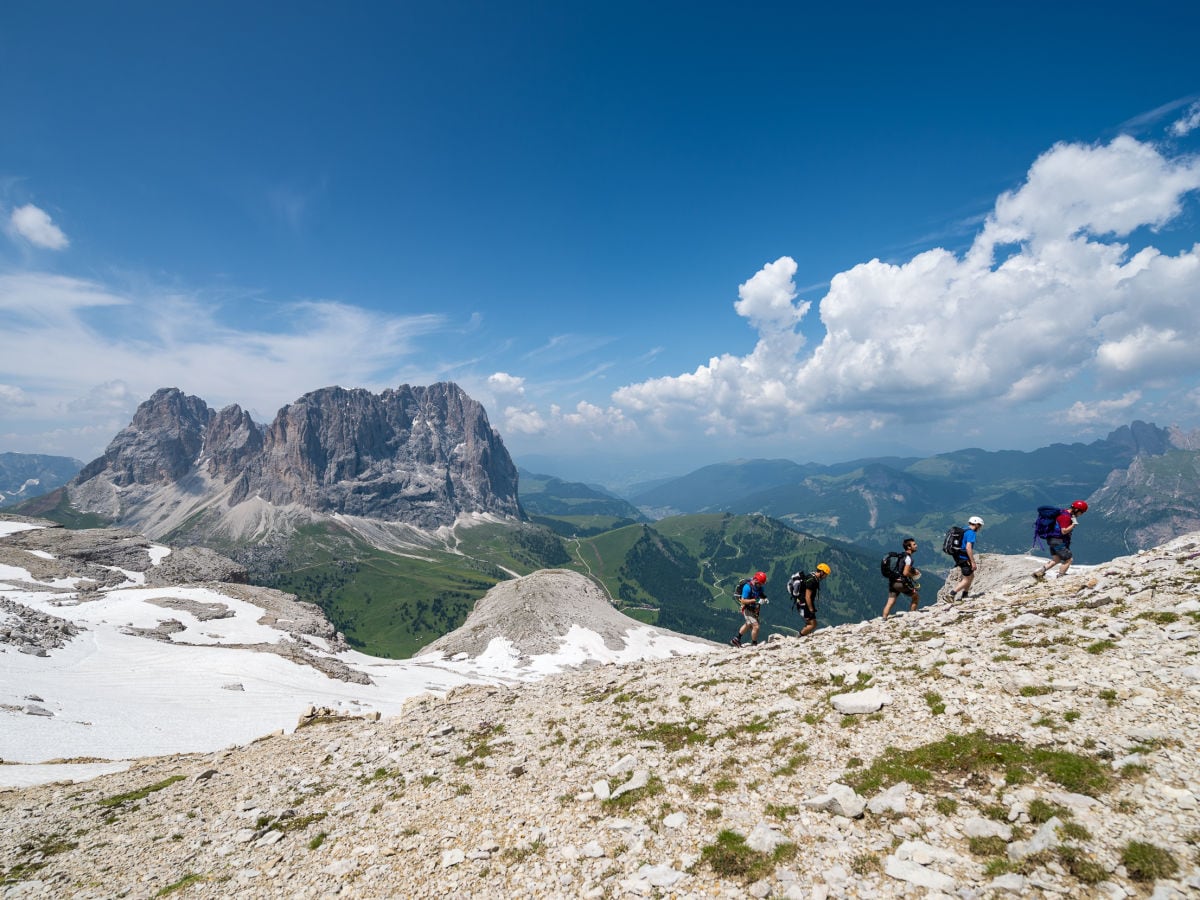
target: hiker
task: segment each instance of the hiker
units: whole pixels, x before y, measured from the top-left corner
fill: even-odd
[[[738,598],[744,621],[742,625],[730,642],[734,647],[742,647],[742,636],[749,628],[752,645],[757,645],[760,624],[759,620],[760,616],[761,604],[767,602],[764,588],[767,577],[766,573],[759,571],[751,578],[742,583],[741,592]]]
[[[1048,563],[1032,573],[1034,579],[1040,581],[1044,579],[1046,572],[1060,564],[1059,577],[1066,576],[1074,556],[1070,548],[1072,534],[1078,522],[1078,517],[1088,511],[1088,504],[1082,500],[1076,500],[1067,508],[1061,511],[1054,523],[1053,531],[1045,537],[1051,557]]]
[[[919,586],[915,581],[921,574],[912,560],[918,545],[916,540],[910,537],[902,542],[903,552],[895,555],[899,557],[891,574],[895,576],[889,583],[889,591],[881,618],[886,621],[897,598],[901,593],[911,598],[910,611],[916,612],[919,605]]]
[[[793,603],[805,620],[805,624],[799,632],[799,636],[806,636],[814,631],[817,627],[816,604],[822,581],[831,573],[831,567],[823,562],[818,564],[813,572],[806,575],[796,574],[800,576],[799,596],[794,596]]]
[[[952,555],[961,574],[959,581],[955,584],[948,597],[948,601],[954,601],[961,591],[961,599],[966,600],[969,596],[969,592],[977,567],[975,546],[978,532],[984,525],[984,521],[979,516],[973,516],[968,519],[967,528],[963,530],[961,542]]]

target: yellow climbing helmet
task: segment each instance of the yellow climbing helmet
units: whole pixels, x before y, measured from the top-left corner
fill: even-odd
[[[825,563],[821,563],[817,565],[816,569],[821,572],[827,575],[831,574],[831,569],[829,565]]]

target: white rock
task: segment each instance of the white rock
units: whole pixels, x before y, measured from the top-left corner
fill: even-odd
[[[1012,624],[1014,628],[1043,626],[1055,624],[1053,620],[1033,613],[1025,613],[1017,617]]]
[[[647,880],[652,887],[666,888],[672,887],[685,877],[685,873],[676,870],[666,865],[647,865],[640,866],[636,873],[638,877]]]
[[[1011,840],[1012,834],[1012,827],[1008,824],[980,817],[971,817],[964,824],[964,831],[968,838],[1000,837],[1007,841]]]
[[[841,784],[836,783],[829,786],[827,793],[804,801],[803,805],[809,808],[827,811],[835,815],[853,819],[862,815],[866,805],[864,800],[849,787]]]
[[[892,878],[933,890],[949,892],[955,888],[956,883],[954,879],[935,870],[927,868],[913,861],[901,859],[894,855],[888,855],[885,865],[885,873]]]
[[[907,812],[907,798],[912,786],[905,782],[900,782],[888,788],[868,801],[867,806],[872,814],[879,815],[888,811],[902,815]]]
[[[777,830],[765,824],[758,824],[746,838],[746,843],[751,849],[764,853],[770,853],[780,845],[787,842],[787,838]]]
[[[921,865],[927,865],[933,862],[956,862],[959,858],[957,854],[952,851],[936,847],[922,841],[905,841],[895,851],[894,855],[901,860],[910,860]]]
[[[337,877],[342,877],[353,871],[357,865],[356,861],[349,858],[334,861],[326,866],[321,870],[325,873]]]
[[[988,884],[991,889],[1020,895],[1024,893],[1026,888],[1026,881],[1025,877],[1017,873],[1010,873],[996,877]]]
[[[637,770],[629,780],[612,791],[611,797],[614,799],[630,791],[645,787],[649,781],[649,772],[646,770]]]
[[[1015,842],[1008,845],[1008,857],[1013,860],[1018,860],[1050,848],[1058,843],[1057,830],[1062,823],[1057,816],[1044,823],[1029,841]]]
[[[1197,806],[1197,800],[1194,794],[1190,791],[1186,789],[1180,789],[1165,785],[1160,785],[1159,789],[1162,794],[1169,799],[1174,801],[1179,808],[1187,810],[1195,809]]]
[[[636,764],[636,758],[631,754],[623,757],[609,767],[607,773],[611,778],[633,770]]]
[[[891,697],[885,692],[877,688],[870,688],[863,691],[834,696],[831,700],[832,704],[837,711],[849,715],[873,713],[881,709],[883,705],[891,703]]]

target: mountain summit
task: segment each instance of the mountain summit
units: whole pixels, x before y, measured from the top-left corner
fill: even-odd
[[[139,407],[130,425],[117,434],[101,457],[88,464],[67,487],[72,506],[159,537],[185,524],[204,533],[240,537],[277,529],[281,521],[302,518],[307,513],[369,518],[429,529],[451,524],[462,514],[521,515],[517,494],[517,471],[498,433],[490,426],[484,407],[451,382],[424,387],[404,385],[377,395],[362,389],[322,388],[282,408],[269,426],[259,426],[236,404],[215,412],[202,400],[172,388],[161,389]]]

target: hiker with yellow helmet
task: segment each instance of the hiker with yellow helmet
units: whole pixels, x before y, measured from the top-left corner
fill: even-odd
[[[831,568],[827,563],[821,562],[812,573],[797,572],[789,580],[789,592],[792,596],[793,604],[806,621],[799,634],[805,636],[813,632],[817,627],[816,604],[822,581],[831,574]]]

